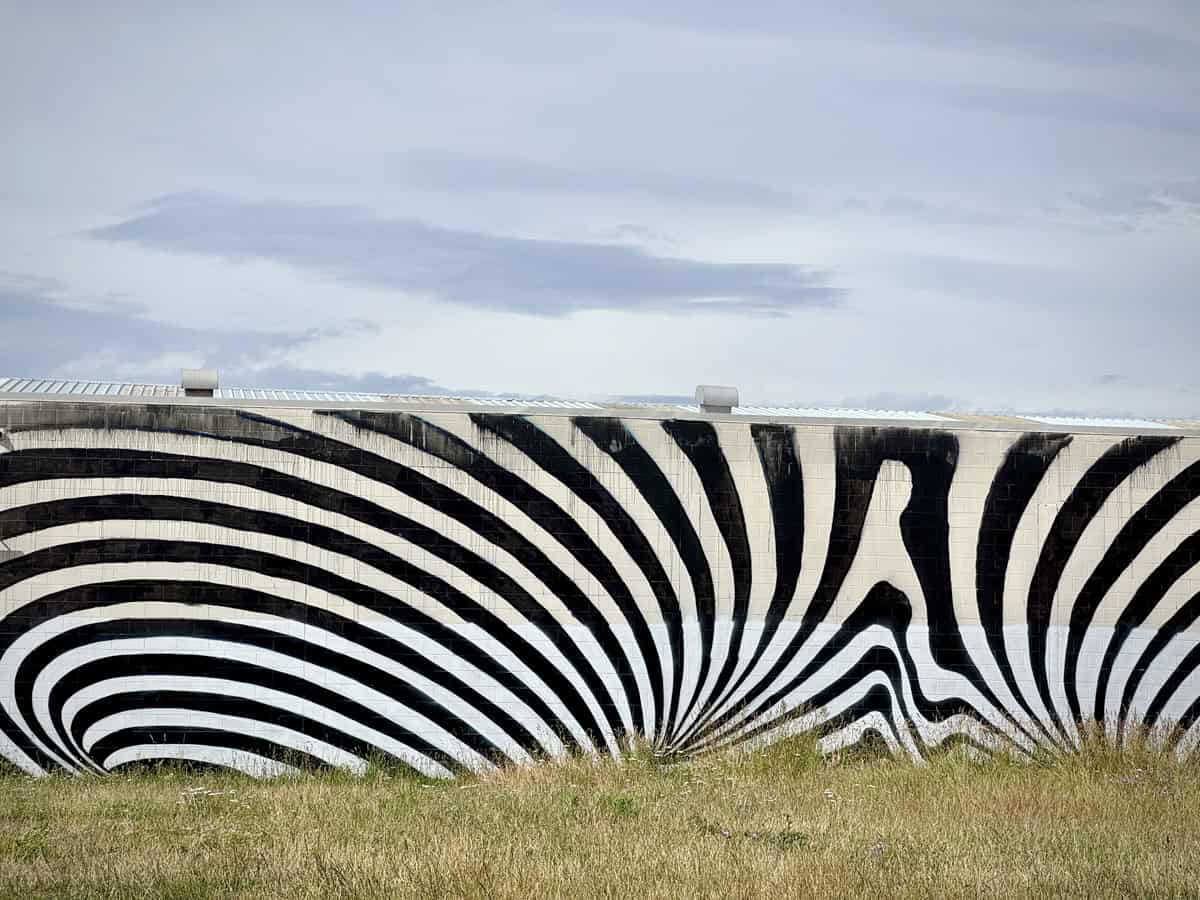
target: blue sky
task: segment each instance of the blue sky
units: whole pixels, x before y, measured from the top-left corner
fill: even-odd
[[[173,381],[182,366],[218,366],[225,384],[427,392],[458,390],[579,396],[688,394],[697,382],[735,383],[749,403],[825,402],[934,408],[1200,415],[1200,368],[1193,363],[1200,324],[1200,5],[1177,3],[746,3],[422,5],[218,5],[190,10],[127,3],[97,8],[4,4],[0,30],[0,373]]]

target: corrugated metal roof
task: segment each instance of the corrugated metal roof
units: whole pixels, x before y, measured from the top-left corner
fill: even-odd
[[[300,390],[276,390],[252,388],[219,388],[214,391],[213,399],[232,400],[287,401],[309,403],[332,402],[359,402],[382,403],[392,402],[432,404],[457,406],[470,405],[564,409],[603,409],[600,405],[586,401],[562,400],[552,398],[478,397],[407,395],[354,392]],[[60,396],[127,397],[185,397],[182,386],[157,384],[0,377],[0,393],[34,394]]]
[[[146,384],[137,384],[97,381],[81,381],[29,378],[11,378],[0,378],[0,393],[25,393],[59,395],[162,397],[183,396],[183,388],[178,385]]]
[[[447,399],[457,402],[508,407],[516,406],[555,409],[587,409],[594,410],[603,409],[603,406],[589,401],[563,400],[548,398],[531,399],[511,398],[486,398],[456,397]]]
[[[1177,427],[1164,422],[1146,419],[1132,418],[1078,417],[1064,416],[1036,416],[1022,415],[1019,417],[1044,424],[1073,428],[1085,427],[1131,429],[1172,429]]]
[[[928,412],[845,408],[789,407],[763,406],[737,406],[732,411],[732,415],[740,415],[762,417],[785,417],[831,419],[880,419],[904,421],[956,421],[952,418]],[[700,412],[698,405],[678,405],[677,408],[696,413]]]
[[[317,391],[295,390],[278,390],[247,388],[217,388],[214,394],[214,398],[241,400],[273,400],[315,402],[377,402],[385,396],[359,392]]]
[[[352,404],[376,404],[423,410],[489,408],[521,410],[604,411],[611,415],[650,418],[669,418],[677,411],[699,416],[700,408],[693,404],[619,402],[608,403],[543,397],[533,398],[486,396],[411,395],[313,390],[271,390],[255,388],[217,388],[210,402],[317,405],[327,403]],[[795,419],[832,422],[850,420],[881,422],[953,423],[961,427],[991,429],[1028,429],[1031,423],[1054,428],[1104,430],[1131,433],[1165,430],[1191,434],[1200,431],[1200,421],[1138,418],[1003,414],[997,415],[827,407],[766,406],[742,406],[732,409],[732,416],[764,419]],[[108,401],[126,399],[182,400],[187,396],[180,385],[51,379],[0,377],[0,395],[18,398],[32,395],[57,400],[94,398]],[[205,398],[187,398],[188,402],[203,402]]]

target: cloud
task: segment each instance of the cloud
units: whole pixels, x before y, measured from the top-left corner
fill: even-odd
[[[1052,215],[1067,220],[1081,220],[1095,224],[1126,228],[1133,228],[1152,221],[1165,222],[1174,221],[1187,227],[1194,227],[1200,215],[1200,178],[1155,181],[1151,180],[1124,180],[1097,186],[1085,191],[1072,191],[1060,201],[1047,203],[1044,208]]]
[[[222,384],[233,387],[313,389],[435,395],[452,393],[423,376],[375,373],[352,375],[289,366],[286,357],[317,341],[375,333],[377,327],[357,319],[293,333],[186,328],[160,322],[129,311],[126,307],[105,308],[103,304],[72,296],[54,279],[0,272],[0,353],[5,369],[0,375],[175,383],[182,367],[210,366],[220,369]]]
[[[1190,106],[1173,107],[1156,102],[1148,102],[1073,90],[1049,90],[987,84],[890,81],[874,85],[880,94],[951,106],[971,111],[982,111],[1014,116],[1032,117],[1090,124],[1110,125],[1193,136],[1200,133],[1200,113]]]
[[[404,374],[399,375],[376,372],[354,375],[282,364],[262,367],[238,373],[237,384],[232,386],[252,388],[355,392],[426,396],[462,395],[481,396],[487,392],[448,389],[423,376]]]
[[[823,269],[783,263],[725,263],[655,256],[626,245],[523,239],[439,227],[412,220],[385,219],[355,207],[243,202],[214,194],[196,193],[163,197],[127,221],[88,232],[94,238],[161,250],[239,260],[268,260],[380,289],[419,294],[466,306],[552,317],[583,310],[663,310],[686,313],[713,311],[739,314],[780,315],[797,309],[835,305],[844,291],[830,285],[831,273]]]
[[[636,195],[687,205],[785,210],[803,207],[802,200],[787,191],[754,182],[662,172],[598,168],[572,168],[523,159],[475,156],[449,152],[414,152],[395,156],[398,170],[422,186],[450,190],[487,190],[606,195]]]
[[[1188,27],[1171,30],[1145,28],[1142,24],[1165,20],[1171,3],[1141,3],[1137,8],[1136,22],[1118,21],[1098,11],[1093,13],[1067,5],[981,4],[949,5],[936,0],[895,2],[875,0],[845,0],[835,6],[823,6],[817,16],[809,5],[796,3],[732,4],[712,0],[708,2],[641,4],[622,3],[625,14],[640,19],[727,34],[747,33],[772,36],[847,35],[1004,56],[1017,56],[1106,68],[1115,65],[1191,69],[1200,68],[1200,44],[1187,36]],[[1179,16],[1195,21],[1194,11],[1186,4],[1176,4]]]
[[[661,172],[598,168],[570,168],[522,159],[465,155],[449,152],[413,152],[394,155],[394,171],[416,187],[453,194],[464,192],[546,193],[590,201],[603,197],[640,197],[658,201],[671,208],[705,207],[711,210],[751,210],[767,213],[790,213],[828,221],[829,217],[853,214],[954,225],[993,225],[1010,223],[1012,216],[943,202],[932,202],[924,197],[883,192],[807,187],[803,197],[788,190],[761,183]],[[622,224],[615,229],[617,238],[652,244],[673,243],[668,236],[644,225]]]
[[[1050,10],[1031,6],[1028,11],[1012,5],[968,6],[953,10],[938,2],[923,10],[913,3],[896,4],[893,12],[872,16],[874,27],[886,25],[915,40],[977,52],[995,52],[1025,55],[1058,63],[1066,61],[1089,66],[1111,67],[1115,64],[1196,69],[1200,53],[1200,45],[1183,37],[1144,28],[1132,23],[1087,18],[1068,12],[1062,16],[1046,15]],[[1142,14],[1137,17],[1144,20],[1151,18]]]
[[[210,360],[220,360],[225,363],[286,350],[309,339],[303,336],[264,333],[210,331],[176,326],[145,318],[126,308],[106,308],[103,304],[68,294],[59,282],[28,276],[0,275],[0,348],[10,375],[71,374],[99,377],[102,372],[79,372],[79,363],[103,360],[114,375],[121,371],[159,378],[166,373],[152,361],[169,356],[186,356],[198,365]]]

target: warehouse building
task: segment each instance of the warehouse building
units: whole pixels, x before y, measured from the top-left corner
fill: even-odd
[[[576,751],[619,754],[639,735],[663,754],[684,756],[808,732],[826,752],[868,741],[917,758],[951,741],[985,754],[1076,747],[1081,723],[1099,720],[1115,739],[1146,729],[1184,755],[1200,737],[1200,422],[1173,420],[1085,419],[741,406],[733,389],[699,388],[696,404],[668,405],[229,389],[201,370],[170,386],[0,378],[0,755],[29,772],[110,772],[143,760],[176,759],[271,774],[299,764],[361,768],[380,757],[435,777]]]

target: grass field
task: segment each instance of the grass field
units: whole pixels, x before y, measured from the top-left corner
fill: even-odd
[[[125,776],[32,779],[11,772],[0,777],[0,892],[11,897],[243,896],[248,897],[998,897],[1002,896],[1193,897],[1200,895],[1200,763],[1178,763],[1144,748],[1117,753],[1098,745],[1065,760],[975,762],[955,750],[925,764],[860,757],[822,761],[806,741],[792,739],[755,753],[707,758],[665,769],[644,753],[620,763],[576,759],[440,784],[373,770],[363,777],[310,773],[268,781],[165,769]]]

